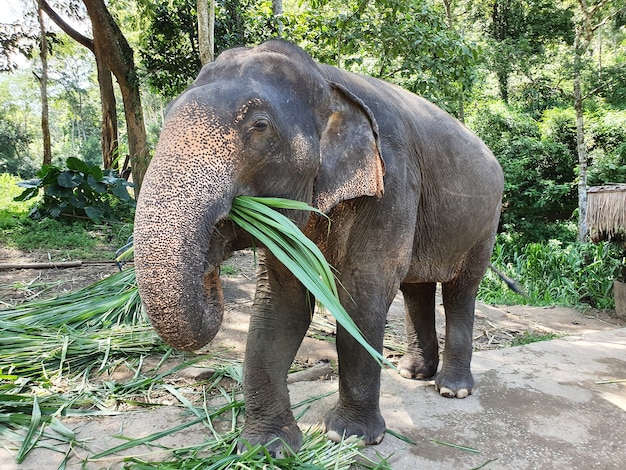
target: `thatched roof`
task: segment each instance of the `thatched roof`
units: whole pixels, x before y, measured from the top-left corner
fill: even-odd
[[[625,239],[626,231],[626,184],[611,185],[592,187],[588,188],[587,215],[587,222],[589,229],[591,239],[594,243],[603,240]]]

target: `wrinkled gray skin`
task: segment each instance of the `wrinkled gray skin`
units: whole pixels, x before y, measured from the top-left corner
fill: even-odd
[[[420,379],[435,376],[436,387],[443,396],[464,398],[473,391],[474,382],[470,370],[475,295],[491,254],[499,216],[504,177],[489,148],[459,122],[429,102],[388,83],[314,63],[306,53],[288,42],[272,41],[252,49],[242,48],[226,51],[214,62],[204,67],[195,82],[169,108],[157,149],[144,181],[137,207],[134,233],[137,279],[146,310],[160,337],[176,348],[194,351],[209,342],[219,329],[224,304],[217,269],[232,251],[250,246],[252,241],[226,218],[234,198],[241,195],[286,197],[310,203],[330,215],[332,223],[306,213],[288,213],[319,247],[339,273],[341,302],[372,345],[381,352],[387,311],[399,288],[405,296],[408,350],[398,366],[403,377]],[[261,266],[247,343],[244,383],[246,414],[243,437],[251,443],[268,443],[278,437],[295,450],[301,445],[301,435],[290,409],[286,375],[310,322],[312,302],[302,285],[268,252]],[[382,440],[386,426],[379,410],[380,366],[339,326],[337,344],[340,371],[338,403],[324,421],[330,438],[356,434],[372,445]],[[436,282],[441,282],[446,318],[446,345],[440,372],[434,318]],[[270,450],[281,453],[282,443],[273,441]]]

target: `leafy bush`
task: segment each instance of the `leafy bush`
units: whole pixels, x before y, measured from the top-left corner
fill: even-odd
[[[593,244],[581,243],[563,244],[555,239],[545,243],[532,243],[520,249],[512,245],[512,239],[505,235],[499,235],[496,244],[492,261],[498,269],[521,282],[528,294],[526,304],[542,306],[546,305],[589,306],[602,309],[613,307],[612,282],[620,276],[624,258],[615,245],[608,243]],[[483,301],[490,303],[514,304],[524,300],[507,289],[495,274],[489,272],[485,277],[479,291],[479,298]]]
[[[577,136],[575,111],[571,108],[552,108],[543,112],[539,125],[542,137],[545,139],[559,143],[565,146],[570,152],[572,156],[577,155]]]
[[[590,147],[590,155],[592,163],[589,169],[588,181],[590,185],[600,185],[608,183],[626,183],[626,112],[620,111],[612,111],[610,112],[598,112],[591,116],[587,123]]]
[[[0,173],[22,174],[27,177],[31,176],[35,173],[35,169],[31,160],[27,158],[28,150],[28,144],[32,141],[32,136],[22,129],[22,126],[10,117],[6,110],[0,108]]]
[[[19,186],[26,188],[15,200],[24,201],[38,196],[43,188],[43,198],[32,210],[29,215],[36,220],[47,217],[58,219],[62,217],[87,218],[97,223],[107,220],[126,219],[132,220],[132,209],[135,205],[134,199],[129,195],[128,188],[131,184],[118,177],[110,170],[103,171],[98,165],[91,166],[73,156],[67,159],[67,169],[64,170],[54,165],[44,165],[41,170],[37,172],[38,179],[18,183]]]
[[[468,124],[485,142],[492,150],[503,168],[505,179],[503,201],[502,224],[505,230],[516,233],[521,246],[531,242],[543,242],[555,236],[575,237],[575,233],[567,230],[568,222],[577,206],[577,202],[574,183],[575,179],[575,160],[566,143],[543,136],[538,122],[527,116],[523,115],[500,103],[481,106],[468,116]]]

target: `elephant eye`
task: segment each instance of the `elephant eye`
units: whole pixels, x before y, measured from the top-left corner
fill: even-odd
[[[265,119],[258,119],[253,122],[253,123],[249,130],[250,131],[263,131],[267,128],[269,124],[267,120]]]

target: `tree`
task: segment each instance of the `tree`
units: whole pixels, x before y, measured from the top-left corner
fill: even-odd
[[[504,102],[509,103],[509,84],[511,75],[515,73],[530,75],[537,64],[541,70],[545,63],[545,51],[551,45],[563,42],[571,44],[573,38],[572,34],[571,11],[558,5],[556,0],[476,0],[471,2],[472,18],[478,22],[483,33],[487,35],[486,48],[489,69],[496,73],[500,95]]]
[[[54,123],[52,127],[54,156],[59,159],[54,162],[59,165],[70,156],[75,156],[92,165],[103,166],[103,157],[101,145],[102,117],[95,62],[92,52],[63,34],[63,41],[55,46],[55,53],[49,63],[51,74],[50,105]]]
[[[302,27],[292,20],[285,30],[285,36],[301,44],[319,61],[391,81],[434,101],[446,110],[458,114],[459,99],[474,85],[477,50],[471,42],[463,37],[446,23],[446,14],[443,4],[422,0],[390,0],[370,2],[363,0],[354,0],[347,2],[332,0],[310,0],[308,11],[296,13],[301,17]]]
[[[32,138],[28,131],[10,116],[12,110],[0,106],[0,173],[20,174],[24,177],[30,177],[34,175],[34,171],[25,155],[27,151],[28,144],[31,142]]]
[[[587,182],[588,160],[584,126],[584,102],[587,97],[598,90],[594,90],[587,94],[583,94],[582,81],[582,74],[585,62],[584,57],[591,46],[594,38],[599,29],[613,18],[626,10],[626,6],[623,1],[600,0],[591,5],[585,0],[577,0],[578,5],[577,20],[575,26],[575,36],[573,52],[573,95],[576,118],[578,166],[579,173],[578,178],[578,241],[586,240],[588,230],[587,223]]]
[[[196,15],[196,0],[172,0],[168,2],[151,3],[142,6],[141,16],[147,19],[148,24],[140,36],[140,54],[143,73],[147,82],[154,91],[169,99],[181,93],[197,75],[202,66],[200,47],[198,37],[198,19]],[[225,0],[216,4],[214,34],[214,47],[216,55],[231,47],[258,43],[276,36],[276,30],[271,11],[263,8],[264,2],[260,0]]]
[[[86,37],[77,31],[65,21],[57,13],[45,0],[41,0],[42,8],[54,23],[73,39],[91,51],[94,55],[96,63],[101,105],[102,118],[101,125],[101,143],[103,168],[108,169],[115,167],[115,158],[118,152],[118,126],[116,106],[116,101],[112,78],[111,71],[106,61],[100,56],[95,53],[94,41]]]
[[[107,140],[111,135],[110,130],[114,123],[110,118],[114,113],[114,97],[111,76],[111,72],[116,76],[121,92],[124,108],[132,174],[135,185],[135,194],[138,195],[149,160],[149,151],[141,101],[138,78],[134,62],[134,53],[119,27],[108,10],[103,0],[82,0],[85,6],[92,25],[93,40],[89,40],[75,31],[71,35],[66,23],[67,33],[86,47],[92,47],[98,68],[98,74],[103,100],[103,134],[107,131]],[[105,143],[103,137],[103,147],[118,140],[109,140]],[[48,5],[47,14],[51,10]]]
[[[39,28],[32,21],[31,14],[25,14],[21,21],[12,23],[0,23],[0,72],[14,72],[17,68],[17,64],[15,60],[15,55],[21,55],[25,57],[30,58],[35,47],[40,37]]]
[[[204,65],[214,60],[214,36],[215,14],[215,0],[208,0],[208,5],[206,0],[197,0],[198,41],[200,54],[200,61],[202,65]]]
[[[278,36],[282,37],[284,32],[284,26],[282,18],[283,12],[283,4],[282,0],[272,0],[272,13],[276,20],[277,30]]]
[[[42,8],[42,0],[37,0],[37,13],[40,30],[40,39],[39,44],[41,64],[42,68],[41,72],[41,76],[36,76],[40,84],[41,102],[41,124],[43,140],[43,164],[48,165],[52,163],[52,154],[50,133],[49,120],[48,91],[47,93],[48,79],[48,48],[47,33]]]
[[[134,53],[119,27],[108,10],[103,0],[83,0],[92,24],[94,50],[96,55],[102,58],[117,79],[121,92],[124,108],[132,174],[135,187],[135,195],[138,196],[149,161],[149,151],[147,137],[141,104],[141,98],[137,73],[134,62]]]
[[[455,20],[453,12],[455,5],[453,0],[442,0],[445,9],[448,27],[453,34],[455,31]],[[459,94],[458,101],[458,105],[457,116],[461,122],[465,122],[464,99],[464,87],[462,86]]]

